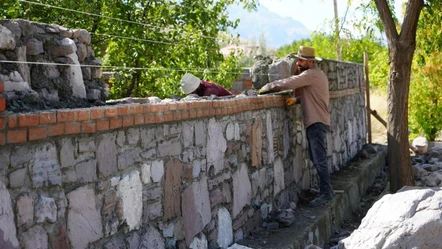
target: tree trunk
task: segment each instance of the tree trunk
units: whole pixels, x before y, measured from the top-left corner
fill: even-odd
[[[387,162],[389,167],[390,179],[390,189],[393,193],[406,185],[414,185],[414,181],[409,152],[408,131],[408,100],[410,79],[411,67],[416,44],[416,33],[419,16],[424,4],[424,0],[408,0],[404,20],[401,26],[401,31],[399,35],[395,23],[393,19],[391,11],[386,0],[374,0],[382,22],[384,26],[389,48],[390,66],[390,70],[388,86],[388,122],[387,126],[388,136],[388,153]]]
[[[412,56],[414,52],[414,44],[407,44],[404,46],[398,41],[395,47],[390,49],[390,73],[388,85],[388,123],[387,127],[388,135],[388,157],[387,159],[389,167],[390,183],[391,192],[395,192],[405,185],[414,185],[414,181],[409,151],[408,132],[408,102],[410,78]]]

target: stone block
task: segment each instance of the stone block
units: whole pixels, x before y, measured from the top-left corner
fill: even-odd
[[[163,194],[164,192],[163,198],[164,212],[163,221],[167,221],[177,216],[181,215],[181,206],[180,208],[181,200],[181,191],[182,165],[180,161],[174,159],[167,162],[165,167],[165,171],[163,187]]]
[[[120,204],[119,215],[120,220],[124,220],[128,226],[130,231],[135,229],[139,229],[141,224],[143,211],[142,194],[142,185],[140,177],[138,171],[133,171],[127,175],[122,178],[118,185],[118,195],[121,200]]]
[[[41,144],[35,149],[35,153],[30,167],[32,170],[32,178],[33,186],[36,187],[48,186],[57,185],[61,185],[61,173],[60,166],[58,162],[57,152],[55,144],[51,143],[44,143],[46,144]]]

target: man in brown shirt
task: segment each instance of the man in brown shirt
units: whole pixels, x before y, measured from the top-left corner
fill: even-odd
[[[328,108],[329,100],[329,84],[328,79],[324,72],[316,66],[316,61],[323,60],[315,55],[315,51],[312,47],[301,46],[295,56],[298,59],[296,64],[301,74],[292,76],[288,78],[275,81],[267,84],[258,91],[261,93],[271,91],[280,90],[295,89],[300,88],[300,96],[296,100],[297,103],[301,103],[308,142],[310,158],[314,165],[318,173],[320,181],[320,195],[309,203],[311,207],[315,207],[333,199],[334,193],[330,181],[330,175],[327,162],[326,137],[326,133],[329,129],[330,123],[330,116]]]

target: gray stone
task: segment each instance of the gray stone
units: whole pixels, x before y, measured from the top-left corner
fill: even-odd
[[[107,134],[99,135],[97,139],[97,149],[96,154],[98,165],[98,171],[100,177],[106,177],[112,174],[117,171],[117,147],[115,141],[115,134],[109,133],[111,134]]]
[[[15,38],[13,33],[7,28],[1,25],[0,26],[0,50],[12,50],[15,48],[16,44]]]
[[[218,210],[218,224],[217,228],[218,232],[217,241],[218,245],[222,248],[226,248],[233,243],[232,219],[229,212],[226,208],[223,207]]]
[[[80,154],[83,153],[88,153],[88,154],[92,152],[92,153],[95,152],[95,138],[93,137],[87,137],[85,138],[79,138],[78,141],[78,151]]]
[[[91,43],[91,36],[89,32],[87,30],[83,29],[73,30],[73,38],[77,38],[77,40],[81,43],[85,43],[83,44],[90,45]]]
[[[79,248],[83,249],[87,247],[89,243],[94,242],[102,238],[103,235],[102,224],[100,213],[97,207],[96,197],[93,189],[87,186],[83,186],[67,194],[69,202],[69,209],[67,221],[68,227],[68,237],[73,248]]]
[[[9,178],[9,184],[11,188],[18,188],[28,186],[30,180],[29,179],[27,172],[27,168],[21,168],[23,169],[18,169],[10,173]]]
[[[266,185],[266,168],[262,168],[262,169],[255,171],[251,176],[251,182],[252,196],[254,197],[265,189]]]
[[[54,44],[51,44],[47,45],[47,50],[51,53],[52,57],[68,57],[69,54],[72,54],[76,52],[77,48],[75,44],[72,40],[68,38],[64,38],[64,39],[58,41]]]
[[[164,173],[164,162],[161,160],[157,160],[152,162],[151,171],[151,175],[153,182],[157,183],[161,181],[163,177]]]
[[[148,219],[148,221],[152,221],[157,219],[163,217],[163,210],[162,206],[161,201],[159,201],[146,205],[146,208],[142,211],[144,211],[144,217]],[[145,223],[147,223],[146,221]]]
[[[43,44],[43,43],[35,38],[31,38],[26,44],[26,49],[27,55],[36,55],[44,53]]]
[[[144,196],[146,200],[151,201],[155,201],[162,197],[163,188],[161,187],[152,187],[147,190]]]
[[[227,144],[226,140],[223,135],[223,130],[220,124],[216,122],[216,118],[210,118],[208,126],[208,137],[206,150],[207,156],[207,163],[209,166],[213,166],[215,176],[219,172],[223,170],[224,166],[224,154],[227,148]]]
[[[61,185],[61,172],[57,157],[57,153],[55,144],[51,143],[44,143],[46,144],[41,144],[34,150],[36,151],[33,157],[33,160],[30,166],[32,170],[32,179],[34,187],[38,187],[56,185]]]
[[[12,20],[8,22],[3,24],[3,26],[4,26],[11,31],[14,35],[16,40],[19,40],[21,38],[22,32],[22,31],[18,22]]]
[[[19,227],[23,226],[26,228],[30,228],[33,224],[34,214],[33,207],[34,209],[33,200],[29,195],[23,195],[22,197],[21,195],[17,201],[17,226]]]
[[[158,155],[159,157],[172,156],[176,156],[180,155],[182,151],[182,147],[180,142],[180,138],[178,137],[174,137],[176,138],[173,138],[158,144]]]
[[[84,61],[87,57],[87,48],[85,44],[81,43],[77,43],[76,45],[77,47],[77,51],[76,51],[78,58],[79,62],[84,62]]]
[[[22,246],[23,244],[23,249],[47,249],[49,248],[48,243],[48,237],[47,233],[43,227],[39,226],[35,226],[22,234],[21,236]]]
[[[62,169],[62,182],[65,184],[73,183],[77,181],[77,177],[75,168],[65,168],[67,169]]]
[[[7,169],[10,164],[11,160],[10,161],[10,156],[11,154],[9,150],[0,150],[0,171],[4,169]]]
[[[237,216],[242,210],[245,206],[251,204],[251,186],[250,181],[248,177],[248,172],[247,165],[241,164],[237,170],[232,177],[233,187],[233,197],[232,218],[236,218]]]
[[[163,230],[163,237],[167,238],[168,237],[173,237],[174,235],[175,225],[172,221],[172,223],[170,223],[166,225],[165,226]]]
[[[138,248],[146,248],[165,249],[165,244],[164,239],[157,229],[149,225],[146,232],[143,236],[141,240],[140,244]]]
[[[0,245],[9,245],[10,248],[19,248],[20,246],[16,236],[16,229],[14,221],[14,215],[11,203],[11,200],[9,192],[6,187],[4,183],[0,181],[0,210],[2,210],[0,213],[0,234],[4,235],[1,238]]]
[[[86,93],[86,96],[87,100],[97,100],[101,99],[101,90],[97,89],[88,89]]]
[[[61,139],[58,145],[60,148],[60,162],[61,168],[69,167],[75,165],[76,163],[76,156],[75,151],[77,151],[76,147],[73,142],[72,138],[64,138],[62,139]]]
[[[285,60],[277,60],[270,64],[269,67],[268,71],[269,77],[269,82],[272,82],[276,80],[288,78],[289,77],[291,73],[291,69],[289,63]]]
[[[91,78],[94,79],[100,79],[102,76],[102,70],[100,68],[96,67],[92,67],[91,70]]]
[[[80,66],[77,55],[75,53],[71,53],[66,55],[65,56],[69,58],[74,62],[74,66],[68,66],[68,67],[65,71],[65,76],[67,79],[71,88],[72,88],[72,92],[73,96],[79,97],[82,98],[86,98],[86,91]],[[75,45],[72,40],[69,40],[70,44],[71,42],[75,48],[76,49]]]
[[[96,181],[97,179],[96,171],[97,165],[97,160],[93,159],[85,161],[79,163],[75,166],[76,172],[76,176],[79,181],[83,183],[91,183]]]
[[[17,65],[19,74],[20,74],[25,82],[30,86],[32,82],[31,81],[30,68],[28,64],[24,63],[21,63]],[[23,46],[19,47],[18,46],[16,50],[17,52],[17,60],[20,61],[27,61],[27,57],[26,55],[27,51],[27,47]]]
[[[130,145],[137,145],[140,139],[140,130],[137,128],[129,128],[126,133],[127,143]]]
[[[141,155],[140,157],[141,151],[141,149],[137,147],[134,148],[130,149],[129,149],[122,152],[118,154],[118,169],[121,170],[125,169],[132,166],[137,163],[141,161]]]
[[[39,223],[47,222],[51,223],[55,223],[57,220],[57,207],[54,199],[44,196],[41,195],[37,200],[35,204],[35,214],[36,222]]]
[[[129,231],[140,228],[143,211],[142,194],[142,184],[140,179],[139,172],[135,170],[130,173],[122,178],[118,185],[118,195],[121,200],[120,215],[120,220],[124,220],[129,227]]]
[[[91,73],[91,68],[89,67],[83,67],[81,68],[82,72],[83,78],[85,80],[92,80]],[[89,92],[93,89],[88,89],[87,91],[87,95],[89,95]],[[96,90],[98,89],[94,89],[92,90]]]
[[[195,235],[201,232],[204,228],[211,220],[211,215],[209,195],[207,185],[207,178],[203,177],[199,182],[194,182],[183,191],[182,198],[182,207],[185,236],[185,238],[187,245],[190,245]]]
[[[194,131],[195,129],[195,145],[198,146],[205,146],[207,142],[207,136],[206,127],[205,123],[201,121],[197,121],[196,123],[195,121],[195,126]]]
[[[194,128],[193,123],[189,122],[183,122],[183,146],[184,148],[188,148],[194,145]]]

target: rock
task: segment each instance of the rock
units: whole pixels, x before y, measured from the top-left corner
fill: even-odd
[[[442,217],[442,188],[429,188],[405,187],[394,194],[386,195],[376,202],[368,212],[357,230],[352,233],[351,236],[339,242],[339,249],[352,248],[382,248],[386,249],[401,248],[439,248],[442,243],[442,224],[440,221]]]
[[[428,147],[428,140],[424,137],[417,137],[412,141],[412,145],[414,148],[416,154],[418,155],[422,155],[426,153],[427,153]]]

